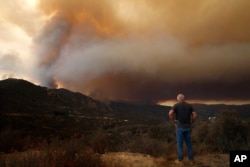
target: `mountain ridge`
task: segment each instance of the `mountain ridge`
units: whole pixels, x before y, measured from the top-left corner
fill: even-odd
[[[10,78],[12,79],[0,80],[0,129],[4,129],[10,127],[13,129],[18,128],[26,129],[30,133],[41,131],[44,133],[63,133],[72,129],[75,131],[88,131],[92,129],[115,127],[118,125],[142,125],[151,126],[165,124],[169,121],[168,112],[171,107],[167,106],[148,104],[139,104],[124,102],[113,101],[105,102],[101,102],[78,92],[73,92],[64,88],[56,89],[52,89],[36,85],[25,80]],[[212,116],[215,117],[218,115],[220,110],[230,110],[237,111],[242,118],[243,119],[250,119],[250,105],[242,105],[238,106],[234,105],[216,105],[194,104],[194,108],[197,112],[200,120],[205,120]]]

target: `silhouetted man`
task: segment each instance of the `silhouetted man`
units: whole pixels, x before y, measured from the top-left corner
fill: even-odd
[[[197,117],[197,113],[195,112],[194,111],[192,105],[188,104],[190,103],[185,102],[185,98],[183,94],[178,94],[177,97],[178,103],[175,104],[169,112],[169,116],[172,121],[176,124],[176,134],[177,146],[178,158],[176,161],[176,163],[183,165],[183,157],[184,159],[183,152],[183,141],[184,139],[187,147],[188,157],[188,158],[191,165],[193,164],[194,157],[193,154],[191,138],[191,124],[195,121]]]

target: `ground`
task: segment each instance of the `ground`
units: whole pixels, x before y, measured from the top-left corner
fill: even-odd
[[[149,157],[151,156],[136,153],[120,152],[116,153],[107,153],[101,156],[102,160],[107,166],[112,167],[178,167],[177,163],[176,165],[172,158],[164,157],[159,158]],[[225,154],[210,154],[206,155],[200,155],[196,156],[195,163],[192,167],[229,167],[229,155]],[[184,167],[189,167],[188,162],[185,158],[184,163]]]

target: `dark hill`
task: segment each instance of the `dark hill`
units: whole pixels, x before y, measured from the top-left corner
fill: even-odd
[[[120,125],[137,124],[158,125],[156,124],[166,123],[168,119],[167,113],[170,108],[165,106],[153,105],[129,104],[131,103],[115,102],[103,103],[77,92],[72,92],[65,89],[51,89],[35,85],[27,81],[20,79],[8,79],[0,81],[0,129],[4,129],[8,128],[15,129],[22,129],[26,132],[23,134],[42,135],[49,135],[53,133],[64,135],[77,132],[83,132],[95,130],[101,128],[105,129],[114,127]]]
[[[168,117],[168,112],[170,109],[171,108],[167,106],[144,104],[135,104],[131,103],[119,102],[111,101],[113,102],[110,102],[109,106],[116,111],[118,111],[117,114],[118,117],[124,119],[129,120],[129,121],[134,123],[137,124],[141,123],[142,124],[153,125],[165,123],[169,120]]]
[[[224,110],[236,112],[240,117],[242,119],[246,120],[250,120],[250,104],[240,105],[234,105],[216,104],[212,105],[200,104],[193,104],[194,108],[197,112],[200,118],[202,119],[206,119],[210,117],[215,117],[219,115],[220,111],[226,111]]]
[[[48,89],[48,88],[35,85],[27,81],[18,79],[8,79],[0,81],[0,130],[8,128],[13,129],[22,129],[26,132],[23,134],[42,135],[49,135],[53,133],[64,135],[72,133],[76,131],[83,131],[95,129],[117,123],[118,120],[109,121],[105,118],[115,118],[115,111],[106,105],[100,102],[82,94],[64,89]]]
[[[128,125],[135,125],[142,124],[151,126],[152,125],[158,125],[166,123],[168,120],[168,112],[171,107],[156,105],[132,104],[131,103],[117,102],[112,101],[108,103],[103,103],[77,92],[72,92],[65,89],[51,89],[35,85],[27,81],[19,79],[8,79],[0,81],[0,130],[8,128],[15,129],[24,129],[24,134],[41,135],[57,134],[64,135],[77,132],[86,132],[102,128],[103,129],[107,129],[119,126]],[[250,105],[235,106],[231,105],[213,105],[195,104],[193,108],[198,112],[200,119],[206,119],[210,116],[216,116],[220,110],[233,110],[238,112],[243,119],[250,119]]]
[[[18,113],[16,112],[25,113],[29,113],[31,112],[35,114],[41,114],[54,112],[59,113],[80,113],[89,115],[90,114],[99,115],[105,112],[111,112],[111,109],[107,108],[107,106],[102,103],[82,94],[64,89],[49,89],[45,87],[37,86],[27,81],[18,79],[7,79],[0,82],[0,90],[1,108],[1,112],[8,113]]]

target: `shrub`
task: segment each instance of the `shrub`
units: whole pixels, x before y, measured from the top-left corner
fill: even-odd
[[[81,166],[88,167],[103,167],[103,165],[100,158],[100,154],[94,152],[92,148],[88,147],[84,147],[81,139],[75,139],[68,141],[64,141],[52,140],[51,145],[44,148],[39,151],[29,150],[22,152],[18,152],[11,154],[5,156],[5,158],[0,158],[0,166],[3,167],[34,167],[32,166],[41,167],[83,167]]]
[[[22,151],[26,144],[25,136],[24,138],[23,136],[23,131],[19,130],[13,130],[9,128],[5,129],[0,133],[0,152],[11,153],[9,152],[18,151]]]
[[[167,156],[167,155],[172,153],[173,149],[174,151],[176,147],[175,142],[168,142],[164,140],[160,140],[149,138],[138,138],[138,139],[131,143],[130,142],[131,151],[133,152],[137,152],[141,153],[146,154],[157,157],[162,156]]]
[[[106,152],[108,148],[109,146],[110,148],[110,139],[108,135],[107,136],[107,132],[101,130],[97,130],[90,142],[90,145],[93,149],[95,151],[98,153],[102,154]]]
[[[246,149],[247,143],[247,128],[239,118],[236,112],[230,111],[222,111],[218,119],[218,121],[216,121],[214,125],[215,137],[217,143],[218,149],[218,151],[223,152],[227,152],[231,150],[242,150]]]
[[[193,132],[193,138],[195,145],[195,149],[198,153],[203,151],[208,152],[217,152],[226,153],[230,151],[231,150],[245,150],[249,149],[248,142],[248,138],[249,134],[248,133],[249,125],[245,124],[238,116],[236,112],[228,110],[224,110],[223,112],[222,110],[216,120],[211,122],[207,121],[197,124]]]

